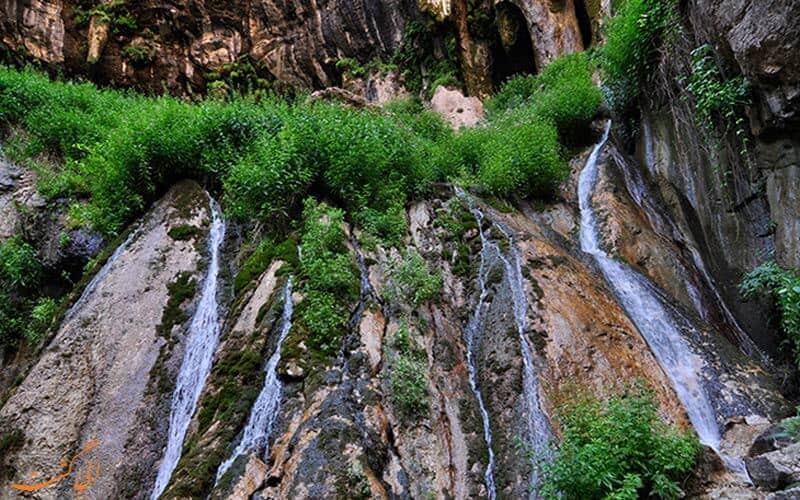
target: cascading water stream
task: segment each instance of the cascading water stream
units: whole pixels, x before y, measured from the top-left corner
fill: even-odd
[[[222,463],[217,472],[216,479],[217,483],[238,457],[248,452],[264,449],[265,459],[268,453],[269,442],[280,408],[283,386],[277,374],[277,366],[280,360],[281,348],[292,326],[293,305],[292,298],[292,278],[290,277],[284,287],[283,294],[283,308],[278,339],[273,353],[265,367],[265,378],[263,387],[253,406],[241,440],[228,459]]]
[[[209,196],[212,220],[209,235],[209,249],[210,257],[200,299],[188,330],[184,356],[177,379],[171,405],[167,447],[160,466],[151,498],[156,500],[166,487],[180,458],[186,432],[211,368],[213,357],[219,342],[220,328],[219,314],[217,297],[220,247],[224,239],[226,226],[219,205]]]
[[[527,421],[529,444],[534,455],[538,459],[549,459],[549,443],[552,437],[549,419],[542,406],[539,397],[539,387],[538,374],[534,361],[532,348],[526,336],[527,324],[527,310],[528,306],[521,269],[520,257],[512,236],[501,227],[497,226],[507,239],[509,246],[508,256],[504,256],[497,247],[498,254],[504,265],[507,279],[512,292],[514,314],[521,347],[523,363],[523,392],[525,399],[527,411]],[[531,485],[530,498],[537,498],[539,483],[538,471],[534,469]],[[485,246],[485,237],[481,229],[482,242]]]
[[[118,246],[101,268],[90,281],[78,299],[64,316],[63,322],[66,322],[74,317],[75,314],[80,310],[97,287],[105,278],[109,273],[116,261],[128,247],[133,240],[139,233],[139,229],[131,231],[123,243]]]
[[[697,374],[703,369],[703,361],[693,352],[669,313],[647,281],[629,267],[609,257],[600,247],[596,217],[590,202],[598,176],[598,159],[609,135],[611,123],[608,122],[601,140],[595,147],[580,175],[578,191],[581,216],[580,239],[582,250],[592,255],[609,285],[615,292],[628,315],[644,337],[657,360],[669,378],[691,421],[702,443],[718,450],[721,438],[714,409]]]
[[[492,449],[492,436],[488,412],[485,407],[477,380],[477,369],[474,358],[478,333],[481,327],[488,292],[486,284],[489,275],[497,263],[501,264],[504,271],[504,282],[511,290],[513,314],[521,345],[523,364],[523,394],[527,411],[527,429],[529,436],[529,443],[535,456],[540,458],[546,454],[551,434],[549,420],[543,410],[539,400],[538,377],[534,363],[533,352],[525,334],[527,326],[527,300],[520,265],[520,259],[511,235],[498,225],[494,225],[503,233],[509,244],[508,255],[504,255],[497,243],[488,238],[483,228],[484,213],[473,207],[472,212],[476,219],[482,244],[480,265],[478,275],[480,298],[466,330],[467,357],[471,387],[479,405],[483,421],[484,435],[489,452],[489,462],[485,475],[485,479],[490,498],[495,498],[494,465],[494,453]],[[535,498],[538,492],[538,477],[535,470],[531,483],[531,498]]]
[[[756,358],[766,366],[772,366],[772,361],[767,354],[763,352],[743,329],[731,311],[721,293],[719,288],[709,272],[697,247],[691,239],[683,239],[680,232],[673,222],[660,216],[658,209],[647,195],[647,189],[641,174],[635,169],[623,169],[623,177],[628,191],[637,205],[644,211],[653,226],[657,228],[661,227],[670,236],[682,239],[689,252],[693,264],[706,288],[711,292],[716,305],[735,336],[739,347],[746,355]],[[656,170],[656,158],[651,128],[648,120],[643,120],[642,125],[644,146],[645,166],[653,174]],[[709,315],[704,302],[700,297],[700,292],[691,280],[687,280],[687,290],[700,317],[705,320],[709,320]],[[693,181],[690,177],[684,179],[687,192],[686,196],[693,207],[695,204],[695,190]]]
[[[481,256],[477,279],[480,293],[478,302],[465,330],[466,355],[471,389],[478,403],[483,425],[484,437],[488,451],[488,463],[484,476],[489,500],[495,500],[496,496],[494,473],[495,456],[492,447],[492,436],[489,415],[484,403],[482,394],[478,385],[478,373],[475,359],[476,341],[481,325],[485,306],[487,305],[488,292],[486,281],[491,267],[488,261],[490,257],[491,246],[485,244],[486,240],[481,224],[482,214],[478,211],[473,211],[478,221],[478,225],[481,236],[482,245]]]
[[[730,470],[748,479],[742,460],[719,453],[721,441],[721,435],[712,403],[699,376],[704,368],[704,362],[692,349],[681,333],[680,327],[662,302],[658,294],[644,277],[626,265],[609,257],[599,246],[597,221],[591,203],[593,191],[598,177],[598,158],[609,136],[612,123],[608,122],[601,140],[594,148],[580,176],[578,190],[581,217],[580,238],[582,250],[592,256],[629,317],[643,336],[658,362],[670,380],[701,442],[719,454]]]

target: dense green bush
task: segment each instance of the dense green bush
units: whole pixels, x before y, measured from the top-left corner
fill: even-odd
[[[794,344],[795,360],[800,367],[800,272],[781,268],[775,261],[768,261],[755,269],[745,277],[739,287],[741,293],[747,298],[752,297],[763,290],[769,292],[776,302],[781,316],[780,320],[782,329],[788,340]]]
[[[550,120],[562,134],[589,123],[595,116],[602,102],[602,94],[592,81],[592,71],[588,57],[582,52],[563,56],[548,64],[538,76],[523,75],[515,77],[505,84],[502,89],[486,104],[493,118],[511,108],[521,113],[521,119],[533,117]]]
[[[482,145],[478,173],[479,182],[495,195],[510,196],[520,192],[530,196],[545,196],[553,191],[568,173],[566,162],[562,158],[557,131],[549,123],[533,119],[529,121],[522,121],[501,127],[502,133],[491,134]]]
[[[43,273],[43,268],[34,248],[19,237],[16,237],[0,242],[0,351],[15,345],[24,337],[30,344],[35,345],[52,325],[57,309],[56,302],[48,298],[37,298],[41,293],[39,286]]]
[[[663,498],[679,498],[681,493],[678,481],[691,470],[700,447],[697,438],[689,431],[681,432],[663,422],[660,418],[654,396],[648,391],[637,386],[603,403],[590,394],[582,394],[559,408],[559,417],[563,433],[562,441],[556,450],[554,461],[544,464],[545,482],[542,492],[546,498],[585,499],[633,499],[653,496]]]
[[[37,285],[41,276],[42,268],[34,248],[19,237],[15,237],[0,243],[0,282],[4,291],[30,289]]]
[[[427,367],[427,360],[425,351],[413,345],[407,326],[403,325],[396,333],[392,343],[390,356],[389,377],[392,402],[408,422],[412,422],[417,418],[424,417],[428,408],[428,397],[426,377]]]
[[[308,333],[308,344],[314,351],[327,355],[333,355],[339,347],[340,340],[346,329],[351,307],[358,297],[359,289],[359,280],[355,264],[345,244],[346,238],[344,231],[344,216],[343,211],[319,204],[310,198],[304,201],[303,218],[304,222],[301,240],[301,252],[299,261],[302,281],[300,291],[305,297],[298,307],[297,316],[302,329]]]
[[[19,127],[25,134],[15,134],[14,150],[20,159],[31,158],[43,153],[61,160],[56,167],[40,167],[39,188],[48,197],[70,196],[74,202],[70,213],[75,224],[90,224],[108,234],[115,234],[177,179],[191,177],[205,180],[210,186],[222,186],[225,211],[239,218],[256,218],[285,224],[300,208],[301,200],[312,191],[323,192],[375,235],[397,243],[405,231],[404,207],[409,198],[426,194],[435,183],[458,177],[482,184],[496,194],[525,196],[541,194],[557,184],[564,172],[556,135],[546,129],[545,120],[566,127],[585,119],[595,106],[584,56],[571,56],[563,62],[557,61],[540,77],[534,100],[518,113],[511,112],[476,131],[453,132],[439,117],[409,100],[387,106],[385,110],[354,110],[338,104],[298,102],[236,97],[227,102],[210,99],[197,104],[166,97],[154,98],[110,90],[99,90],[91,85],[54,82],[39,73],[0,68],[0,125]]]
[[[599,63],[609,103],[617,112],[625,112],[637,99],[647,77],[651,74],[658,49],[662,43],[679,25],[679,21],[674,2],[667,0],[626,0],[608,23],[606,30],[606,42],[599,50]]]
[[[439,295],[442,287],[442,278],[439,272],[431,270],[423,257],[412,247],[405,252],[401,259],[391,263],[388,273],[388,283],[385,290],[386,299],[392,303],[403,302],[415,308]]]

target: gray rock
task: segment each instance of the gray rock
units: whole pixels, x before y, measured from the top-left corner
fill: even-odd
[[[792,488],[783,491],[772,493],[766,497],[766,500],[800,500],[800,486]]]
[[[790,484],[792,476],[790,470],[782,465],[772,461],[766,456],[760,456],[755,458],[746,459],[746,467],[751,479],[756,486],[771,491],[776,491]]]
[[[792,441],[787,434],[785,428],[779,424],[772,426],[756,437],[748,452],[748,456],[753,457],[777,450],[790,445]]]

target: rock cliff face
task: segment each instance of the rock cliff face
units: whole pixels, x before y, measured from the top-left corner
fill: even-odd
[[[396,244],[376,243],[347,224],[347,256],[362,279],[344,336],[329,356],[314,349],[299,326],[285,312],[309,299],[286,287],[295,279],[294,254],[272,258],[245,286],[233,279],[250,253],[251,227],[233,227],[222,247],[226,264],[219,277],[221,338],[163,498],[484,498],[493,487],[501,498],[527,498],[537,486],[531,455],[542,456],[541,441],[561,435],[556,409],[564,393],[580,389],[603,397],[639,379],[652,387],[662,418],[685,428],[696,423],[663,360],[596,259],[581,249],[578,183],[590,150],[576,152],[569,177],[555,198],[541,205],[504,204],[444,187],[407,207],[408,232]],[[761,498],[800,479],[800,445],[785,436],[787,407],[775,369],[761,358],[777,346],[763,318],[764,304],[741,303],[734,289],[741,276],[773,253],[784,266],[800,266],[800,100],[798,59],[800,4],[790,1],[691,0],[680,4],[691,29],[670,60],[662,61],[660,93],[674,97],[676,77],[688,71],[690,49],[709,41],[730,69],[755,84],[750,162],[738,162],[730,144],[711,148],[687,101],[646,99],[632,141],[617,133],[600,153],[596,184],[587,202],[597,218],[599,243],[612,261],[636,273],[643,287],[659,299],[693,357],[683,367],[695,376],[693,390],[707,395],[720,452],[742,458],[755,486],[729,473],[711,449],[686,490],[695,498]],[[35,485],[74,469],[95,476],[88,498],[149,498],[165,449],[175,379],[185,353],[186,331],[206,269],[210,209],[207,193],[193,181],[182,181],[149,210],[94,277],[40,353],[20,353],[17,360],[0,360],[0,497],[13,498],[20,484]],[[401,44],[406,25],[422,15],[415,0],[260,1],[228,4],[210,1],[103,3],[10,0],[0,4],[1,40],[13,53],[104,82],[186,94],[204,89],[210,74],[255,64],[259,73],[299,87],[342,85],[338,59],[389,57]],[[536,70],[561,53],[579,50],[596,41],[600,14],[609,12],[610,2],[515,0],[509,2],[421,1],[421,9],[456,27],[468,91],[479,96],[509,73]],[[76,272],[104,243],[93,232],[70,232],[70,245],[59,245],[58,234],[69,230],[61,203],[48,206],[34,191],[35,173],[0,162],[0,240],[26,230],[49,266]],[[442,277],[441,293],[417,304],[409,294],[393,293],[393,266],[411,252]],[[268,438],[236,455],[270,374],[280,385]],[[476,123],[481,103],[441,88],[433,102],[457,126]],[[75,475],[28,494],[32,498],[64,498],[86,477]],[[352,84],[375,102],[402,89],[392,77],[380,87]],[[411,379],[420,391],[411,410],[398,394]],[[492,16],[492,30],[475,29],[475,7]],[[403,381],[392,378],[406,362]],[[768,498],[794,498],[789,490]]]
[[[81,450],[96,443],[89,460],[102,464],[102,473],[92,488],[93,498],[117,497],[122,490],[122,478],[130,469],[149,468],[159,457],[165,408],[160,390],[169,383],[182,354],[180,326],[181,308],[189,306],[189,300],[172,304],[169,285],[183,276],[195,282],[202,279],[200,268],[202,256],[192,241],[175,241],[167,234],[171,228],[182,225],[203,226],[208,215],[204,194],[195,183],[184,183],[173,189],[133,231],[124,245],[114,254],[66,315],[60,329],[22,383],[0,410],[0,418],[5,429],[19,429],[24,435],[24,445],[3,457],[4,464],[13,468],[15,483],[35,484],[63,473],[62,457],[69,460]],[[41,498],[61,498],[72,493],[73,485],[71,479],[42,492]],[[11,499],[19,493],[4,481],[1,496]],[[74,467],[91,467],[85,459],[75,461]],[[196,237],[203,238],[202,229]]]
[[[227,65],[243,61],[255,64],[262,75],[295,86],[317,88],[340,84],[340,73],[334,65],[341,58],[356,58],[365,62],[380,57],[387,59],[400,44],[406,23],[417,15],[415,0],[334,0],[319,2],[302,0],[219,3],[198,1],[144,2],[103,2],[37,1],[11,1],[0,3],[0,30],[3,44],[14,54],[26,56],[71,73],[85,75],[98,82],[119,85],[131,85],[157,92],[167,89],[178,94],[203,90],[211,72],[220,72]]]
[[[73,75],[84,76],[99,83],[135,87],[153,92],[167,91],[181,95],[207,91],[207,84],[228,75],[255,83],[260,78],[310,90],[342,85],[342,72],[335,64],[342,59],[354,59],[363,64],[377,60],[388,61],[401,45],[408,23],[425,21],[416,0],[326,0],[320,2],[293,0],[221,3],[208,1],[132,2],[117,1],[21,0],[0,3],[0,55],[12,60],[32,60]],[[583,0],[515,0],[511,2],[472,2],[447,0],[439,3],[420,2],[423,11],[431,12],[439,23],[453,23],[458,33],[460,58],[467,90],[473,95],[486,96],[494,85],[519,70],[534,72],[559,55],[583,49],[591,43],[602,12],[608,13],[609,6],[587,9]]]
[[[774,349],[774,336],[758,318],[754,304],[744,304],[736,292],[736,285],[743,275],[772,255],[785,267],[800,267],[800,201],[796,188],[800,173],[798,77],[797,56],[800,7],[796,2],[732,2],[712,0],[696,0],[687,4],[685,14],[690,21],[689,32],[662,63],[661,71],[667,76],[663,87],[670,98],[644,106],[637,148],[645,179],[653,185],[678,227],[680,236],[704,255],[710,272],[739,321],[767,349]],[[750,125],[754,138],[748,148],[748,158],[743,161],[738,153],[742,147],[734,140],[726,139],[716,147],[701,123],[696,122],[693,109],[675,93],[675,78],[689,73],[689,49],[711,42],[722,64],[734,74],[743,74],[753,86],[753,102]]]
[[[227,314],[213,366],[184,441],[183,454],[165,492],[165,498],[308,498],[333,497],[354,491],[365,497],[477,497],[488,495],[486,471],[491,459],[495,491],[506,497],[527,496],[535,477],[527,450],[531,445],[532,401],[536,401],[539,429],[557,436],[560,431],[554,415],[561,394],[579,387],[604,396],[639,378],[652,386],[664,418],[683,426],[689,425],[685,409],[654,353],[575,237],[580,220],[575,189],[587,153],[574,159],[572,180],[565,184],[560,203],[500,210],[447,189],[408,208],[409,231],[401,246],[358,247],[359,229],[348,228],[352,263],[361,263],[362,289],[338,354],[321,358],[302,340],[279,345],[285,286],[292,268],[278,258],[231,300],[228,291],[217,297]],[[2,431],[23,430],[25,444],[3,458],[14,470],[3,482],[4,494],[12,495],[10,483],[34,483],[34,470],[48,477],[59,473],[58,459],[72,455],[96,438],[101,442],[85,456],[103,468],[91,490],[93,497],[147,498],[165,443],[173,379],[182,357],[182,334],[193,299],[176,304],[170,284],[183,278],[202,281],[203,231],[190,240],[170,240],[168,229],[187,224],[206,227],[209,203],[196,185],[185,182],[174,189],[149,213],[74,307],[38,362],[0,410]],[[701,279],[680,247],[671,243],[637,200],[636,189],[626,179],[630,160],[610,146],[602,161],[594,205],[602,220],[602,238],[608,249],[648,275],[686,321],[686,336],[707,363],[702,382],[711,397],[718,424],[755,422],[753,430],[725,434],[722,446],[734,449],[763,429],[767,417],[784,414],[786,405],[767,374],[728,340],[708,283]],[[276,370],[283,387],[267,454],[256,449],[240,455],[218,481],[217,470],[238,445],[264,379],[266,362],[280,347],[282,356]],[[444,280],[438,298],[415,308],[406,297],[386,293],[392,282],[391,263],[413,248]],[[414,366],[424,383],[424,405],[411,417],[394,395],[392,372],[407,345],[422,362]],[[722,484],[746,488],[719,468],[703,492]],[[66,483],[34,493],[35,498],[55,498],[74,487]],[[224,245],[230,256],[240,253],[235,236]],[[692,283],[699,298],[695,300],[677,283]],[[163,328],[174,306],[186,311]],[[301,305],[305,297],[295,293],[291,303]],[[530,347],[531,367],[522,352]],[[487,428],[492,440],[490,456],[486,438]],[[611,216],[625,214],[623,224]]]

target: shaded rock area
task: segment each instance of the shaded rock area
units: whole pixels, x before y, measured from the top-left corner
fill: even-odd
[[[51,69],[86,77],[101,84],[132,86],[154,93],[168,92],[179,95],[205,93],[210,82],[233,84],[232,79],[251,78],[249,84],[281,91],[291,87],[316,90],[334,86],[349,87],[337,62],[346,58],[364,64],[377,61],[388,62],[401,46],[409,24],[421,26],[435,19],[439,27],[428,27],[435,40],[437,57],[441,57],[445,42],[443,32],[453,29],[459,34],[454,56],[459,58],[466,89],[471,96],[486,96],[501,82],[516,73],[535,73],[559,55],[584,49],[593,43],[604,13],[611,8],[603,2],[578,0],[518,0],[498,2],[391,0],[260,1],[224,3],[207,1],[125,2],[59,0],[13,1],[0,4],[0,57],[14,62],[35,61]],[[401,94],[402,78],[369,78],[349,89],[371,102],[382,102],[389,96]]]
[[[635,132],[641,171],[665,202],[665,209],[681,233],[703,256],[710,273],[739,323],[763,349],[774,353],[778,341],[776,333],[762,318],[763,305],[756,302],[743,303],[735,288],[743,275],[772,256],[784,267],[800,267],[800,206],[796,188],[800,169],[798,66],[798,3],[789,0],[753,1],[696,0],[685,3],[686,33],[670,50],[669,57],[662,58],[654,91],[644,100],[641,125]],[[712,124],[698,123],[692,101],[680,98],[685,91],[676,81],[691,70],[691,50],[706,43],[712,44],[721,72],[728,76],[743,75],[752,86],[752,101],[745,126],[752,137],[746,147],[731,133],[717,140],[707,127]]]
[[[15,1],[0,4],[0,37],[12,59],[30,58],[73,74],[87,75],[96,82],[138,87],[154,92],[191,93],[205,90],[205,84],[214,79],[212,73],[224,72],[226,66],[251,65],[263,76],[290,86],[319,89],[341,83],[341,75],[335,64],[341,58],[355,58],[363,62],[379,58],[387,60],[400,44],[406,23],[418,16],[416,0],[340,0],[283,2],[268,0],[253,2],[172,1],[165,4],[153,1],[120,3],[53,0]],[[124,18],[135,20],[133,26],[116,22]]]
[[[60,474],[62,457],[70,458],[82,449],[97,444],[74,467],[93,467],[89,462],[102,464],[103,473],[92,487],[93,498],[124,497],[125,477],[132,470],[154,474],[165,431],[163,424],[169,410],[159,392],[149,390],[159,374],[165,381],[173,378],[182,354],[180,321],[168,317],[165,307],[170,297],[169,285],[181,274],[197,282],[202,279],[200,267],[203,256],[192,241],[175,241],[166,234],[172,226],[193,225],[199,228],[197,238],[203,238],[208,212],[205,194],[196,183],[186,182],[177,185],[146,215],[123,249],[101,272],[102,279],[89,286],[67,315],[56,336],[44,350],[40,358],[0,410],[0,417],[5,427],[22,430],[26,439],[20,449],[2,458],[14,473],[3,480],[1,497],[13,498],[15,494],[8,482],[31,483]],[[70,480],[34,494],[38,498],[60,498],[72,494],[73,484]],[[192,301],[188,298],[172,307],[189,308]],[[182,314],[174,309],[172,315]]]

